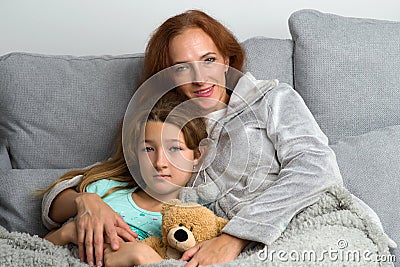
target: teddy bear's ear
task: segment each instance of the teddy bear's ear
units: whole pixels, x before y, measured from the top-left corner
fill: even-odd
[[[216,216],[216,223],[218,230],[218,232],[222,232],[221,231],[225,226],[228,222],[226,219]]]
[[[164,204],[173,205],[178,205],[182,203],[179,199],[172,199],[167,202]]]
[[[163,214],[172,207],[177,205],[181,204],[181,201],[178,199],[172,199],[167,202],[163,203],[161,210],[162,215]]]

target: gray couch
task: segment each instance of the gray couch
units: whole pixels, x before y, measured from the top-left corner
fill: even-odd
[[[242,42],[248,56],[245,69],[259,79],[277,79],[292,85],[302,96],[323,130],[329,138],[331,146],[335,152],[345,184],[350,191],[374,209],[381,219],[384,228],[388,235],[400,245],[400,156],[400,22],[393,22],[343,17],[311,10],[301,10],[291,15],[289,24],[292,40],[273,39],[265,37],[255,37]],[[109,157],[115,132],[123,116],[128,103],[138,84],[143,61],[143,54],[112,56],[62,56],[21,53],[11,53],[0,57],[0,224],[11,231],[21,231],[42,236],[47,232],[41,221],[40,211],[41,199],[34,196],[34,190],[44,188],[67,170],[84,167]],[[400,262],[399,249],[391,250]]]

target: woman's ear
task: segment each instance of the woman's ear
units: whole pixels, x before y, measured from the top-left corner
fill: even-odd
[[[226,67],[225,68],[225,72],[227,72],[230,66],[230,64],[229,66],[230,62],[229,57],[224,57],[224,64]]]
[[[194,152],[194,158],[193,163],[194,165],[198,165],[200,160],[203,154],[204,150],[203,148],[202,150],[200,145]]]

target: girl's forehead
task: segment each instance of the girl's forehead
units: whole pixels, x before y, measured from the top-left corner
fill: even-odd
[[[182,132],[180,128],[172,123],[156,121],[149,121],[147,122],[146,122],[141,132],[145,139],[168,140],[174,139],[182,141],[184,141],[184,137]]]

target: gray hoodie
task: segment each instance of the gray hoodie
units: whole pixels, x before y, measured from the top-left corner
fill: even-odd
[[[329,187],[336,184],[343,184],[334,152],[328,145],[328,139],[319,127],[300,95],[291,87],[276,80],[258,81],[249,73],[241,78],[233,91],[226,109],[209,114],[208,119],[208,127],[209,138],[206,151],[207,155],[202,168],[190,184],[194,187],[186,187],[181,191],[180,198],[184,201],[193,201],[209,206],[217,215],[230,219],[223,232],[240,238],[269,244],[278,238],[296,213],[317,201],[322,193]]]

